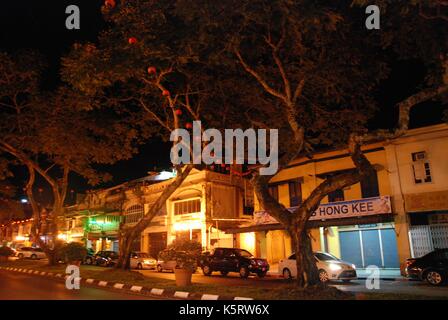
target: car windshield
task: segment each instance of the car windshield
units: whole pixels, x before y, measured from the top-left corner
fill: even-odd
[[[338,258],[328,253],[323,253],[317,252],[319,253],[315,253],[315,256],[318,260],[323,261],[339,260]]]
[[[253,255],[249,252],[245,250],[237,250],[237,252],[239,256],[249,258],[253,257]]]

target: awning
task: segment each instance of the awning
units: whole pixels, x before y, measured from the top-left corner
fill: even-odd
[[[381,215],[358,217],[350,218],[346,218],[323,220],[313,220],[307,222],[307,228],[329,227],[332,226],[345,226],[352,225],[373,224],[379,223],[394,222],[394,214],[381,214]],[[285,229],[283,225],[279,223],[271,223],[269,224],[249,225],[238,228],[229,229],[225,231],[225,233],[232,234],[244,233],[249,232],[254,232],[274,230],[283,230]]]

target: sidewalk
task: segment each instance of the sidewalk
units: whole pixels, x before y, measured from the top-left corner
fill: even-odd
[[[390,269],[380,269],[380,279],[385,280],[401,280],[405,279],[401,276],[400,271],[400,269],[396,268]],[[268,272],[268,276],[273,277],[282,277],[282,275],[278,270],[278,264],[272,264],[269,271]],[[371,271],[367,271],[367,270],[363,268],[360,268],[356,270],[358,278],[359,279],[366,279],[371,273]]]
[[[394,269],[380,269],[380,279],[385,280],[401,280],[405,279],[401,276],[400,271],[400,269]],[[356,270],[359,279],[366,279],[371,273],[371,271],[367,271],[366,269],[361,268]]]

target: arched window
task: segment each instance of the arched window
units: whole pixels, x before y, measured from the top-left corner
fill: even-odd
[[[125,214],[125,223],[137,223],[144,215],[144,209],[143,205],[133,205],[126,209]]]

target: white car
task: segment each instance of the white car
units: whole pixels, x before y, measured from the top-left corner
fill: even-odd
[[[330,280],[340,280],[347,282],[357,279],[356,269],[355,265],[341,260],[331,254],[322,252],[315,252],[314,254],[319,274],[319,278],[322,282],[326,282]],[[283,275],[284,278],[289,279],[297,276],[296,258],[294,253],[289,258],[280,260],[279,265],[279,273]]]
[[[131,255],[130,261],[130,265],[131,269],[156,269],[157,265],[157,260],[149,256],[148,253],[142,252],[132,252]]]
[[[45,253],[44,252],[41,248],[27,247],[22,247],[18,249],[17,248],[16,255],[19,259],[29,258],[34,260],[39,259],[45,259],[46,257]]]

